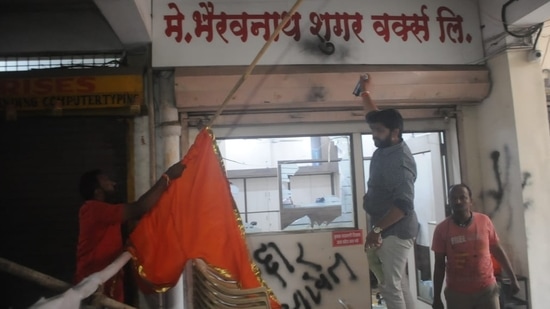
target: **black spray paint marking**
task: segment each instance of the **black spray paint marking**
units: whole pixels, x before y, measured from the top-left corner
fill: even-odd
[[[312,277],[308,272],[304,272],[303,276],[302,274],[302,279],[305,281],[314,281],[314,284],[316,288],[321,289],[333,290],[333,286],[332,285],[328,279],[328,277],[323,274],[321,274],[319,278]]]
[[[293,298],[295,306],[293,309],[298,309],[301,307],[300,304],[304,304],[304,307],[309,309],[311,306],[307,299],[304,297],[301,291],[298,291],[293,294]],[[287,309],[290,308],[288,304],[283,304],[282,307],[283,308]]]
[[[500,152],[496,151],[493,151],[490,156],[493,163],[492,165],[494,174],[495,180],[497,184],[497,190],[488,190],[486,193],[496,201],[496,206],[492,212],[490,213],[490,217],[493,217],[496,212],[501,208],[502,201],[504,194],[504,190],[502,182],[500,169],[499,164]]]
[[[298,242],[299,254],[299,255],[296,260],[297,263],[305,264],[306,265],[312,267],[317,271],[321,271],[322,270],[322,266],[318,264],[304,260],[303,257],[304,253],[303,251],[303,247],[300,242],[299,244]]]
[[[531,183],[528,182],[531,177],[532,177],[531,173],[527,172],[524,172],[523,175],[523,180],[521,185],[523,190],[524,188]]]
[[[335,48],[334,44],[329,41],[326,40],[318,34],[317,35],[318,39],[319,37],[320,42],[318,46],[321,51],[322,52],[327,55],[331,55],[335,52]]]
[[[310,101],[324,101],[325,98],[327,94],[326,89],[325,87],[321,86],[315,86],[311,87],[309,92],[307,96],[307,100]]]
[[[321,302],[321,293],[318,289],[316,294],[314,291],[310,288],[312,287],[306,286],[305,288],[308,293],[308,294],[315,304],[320,304]]]
[[[336,275],[334,271],[340,264],[341,263],[343,263],[348,271],[350,275],[349,279],[352,281],[356,281],[358,277],[357,277],[349,266],[347,262],[341,254],[337,253],[335,253],[335,263],[331,266],[328,269],[329,274],[335,282],[335,283],[339,283],[340,281],[338,277]]]
[[[322,41],[317,37],[313,37],[309,38],[305,38],[301,39],[299,43],[301,47],[302,52],[309,54],[311,56],[324,60],[338,61],[341,62],[348,58],[350,53],[349,48],[345,45],[336,46],[332,43],[324,40]]]
[[[279,267],[279,263],[273,260],[273,255],[269,254],[265,255],[265,258],[260,257],[263,252],[267,251],[268,247],[273,248],[286,266],[288,271],[292,273],[294,272],[294,268],[282,253],[276,244],[270,241],[267,245],[262,243],[259,249],[255,250],[253,254],[254,258],[260,263],[263,264],[268,274],[276,276],[281,282],[283,287],[286,287],[287,283],[278,272]]]
[[[339,284],[341,280],[335,272],[343,265],[349,274],[349,280],[353,281],[357,280],[357,276],[349,266],[344,257],[339,253],[334,254],[335,259],[333,264],[327,268],[328,276],[323,273],[323,266],[317,263],[305,260],[303,247],[301,243],[297,243],[299,253],[295,261],[297,264],[301,264],[313,269],[319,273],[316,277],[305,270],[301,277],[306,282],[313,281],[314,290],[310,285],[304,284],[305,293],[301,290],[296,290],[293,294],[293,309],[299,309],[303,307],[305,309],[312,309],[310,300],[317,305],[321,304],[322,300],[321,290],[333,291],[334,284]],[[257,262],[265,267],[267,273],[276,276],[286,289],[287,282],[279,272],[279,263],[275,261],[273,254],[265,252],[270,248],[275,251],[277,257],[281,259],[290,273],[294,273],[294,268],[275,243],[271,242],[267,244],[261,244],[259,249],[255,250],[253,255]],[[290,309],[290,304],[281,303],[283,309]]]
[[[531,173],[527,172],[524,172],[523,175],[522,185],[522,189],[523,191],[526,187],[531,185],[531,182],[529,181],[532,176]],[[533,203],[534,202],[530,199],[526,199],[523,204],[524,208],[528,209]]]
[[[506,144],[504,147],[505,163],[505,172],[504,177],[502,177],[500,167],[500,151],[492,151],[490,157],[493,163],[492,166],[495,179],[497,186],[496,190],[492,189],[488,190],[484,193],[483,192],[481,196],[482,200],[485,196],[488,196],[495,200],[495,206],[492,211],[488,211],[488,217],[493,218],[496,213],[500,211],[503,203],[506,190],[509,188],[509,181],[511,161],[511,156],[509,148]],[[509,204],[509,212],[507,229],[509,230],[512,225],[512,217],[513,219],[512,208]]]

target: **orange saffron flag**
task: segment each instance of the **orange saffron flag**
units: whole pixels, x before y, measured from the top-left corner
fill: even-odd
[[[258,267],[252,261],[247,247],[243,225],[231,194],[229,182],[226,177],[225,170],[212,131],[206,127],[199,134],[183,160],[186,168],[181,177],[172,181],[169,187],[152,210],[142,218],[130,236],[128,247],[133,256],[133,261],[139,277],[140,287],[144,292],[164,291],[175,285],[184,269],[186,262],[190,259],[201,258],[209,264],[222,270],[240,283],[243,289],[255,288],[266,285],[261,278]],[[269,288],[272,308],[282,308]]]

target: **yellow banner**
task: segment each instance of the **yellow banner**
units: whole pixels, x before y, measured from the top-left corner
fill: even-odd
[[[20,111],[34,111],[48,109],[76,109],[117,108],[143,104],[143,79],[141,75],[108,75],[104,76],[75,76],[53,77],[21,78],[0,78],[0,110],[5,110],[8,106]]]

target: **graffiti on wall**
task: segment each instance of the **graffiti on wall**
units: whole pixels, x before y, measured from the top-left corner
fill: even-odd
[[[532,176],[530,172],[523,172],[522,177],[522,182],[521,187],[522,185],[522,191],[525,191],[526,187],[528,187],[532,184],[530,180]],[[523,205],[525,209],[528,209],[533,203],[532,199],[524,199],[524,201]]]
[[[298,276],[303,283],[303,287],[295,290],[292,294],[292,305],[286,303],[282,303],[282,308],[287,309],[291,308],[296,309],[301,308],[310,309],[322,303],[322,291],[333,291],[343,280],[354,281],[358,280],[357,276],[351,268],[343,255],[337,252],[334,253],[333,261],[331,265],[322,265],[306,258],[302,243],[297,243],[297,251],[291,255],[287,255],[281,251],[277,244],[273,242],[262,243],[258,248],[253,251],[253,256],[256,262],[261,265],[267,274],[276,277],[284,289],[287,288],[289,280],[295,283]],[[299,265],[303,270],[297,271]],[[288,274],[292,274],[292,278],[288,278]]]
[[[310,89],[307,100],[313,102],[320,101],[324,101],[327,94],[326,88],[322,86],[314,86],[310,88]]]
[[[511,154],[508,145],[504,145],[504,155],[503,164],[501,161],[501,153],[496,150],[491,152],[490,156],[492,163],[493,174],[496,184],[496,188],[494,189],[485,190],[480,196],[483,201],[487,196],[494,201],[495,205],[490,209],[485,209],[485,213],[492,219],[496,214],[502,210],[505,193],[509,188],[509,177],[511,162]],[[508,218],[508,223],[507,228],[510,229],[512,224],[512,214],[510,210]],[[502,174],[501,165],[502,163],[504,166],[504,175]],[[511,205],[508,205],[511,211]]]
[[[491,152],[490,156],[492,163],[493,176],[496,184],[496,188],[483,191],[480,196],[483,201],[487,197],[494,201],[494,206],[490,209],[485,209],[485,213],[487,213],[489,217],[493,218],[498,213],[502,211],[503,205],[507,205],[509,211],[507,229],[511,229],[513,215],[512,210],[512,206],[509,202],[505,203],[505,197],[506,193],[509,193],[510,179],[511,154],[509,147],[505,144],[504,149],[503,159],[501,162],[501,153],[498,151]],[[521,184],[522,190],[531,185],[531,181],[530,180],[532,176],[530,172],[523,172],[522,175]],[[531,199],[526,199],[523,203],[524,208],[529,208],[533,203]],[[504,168],[504,172],[503,174],[502,168]]]
[[[300,42],[302,52],[308,53],[310,56],[317,57],[324,59],[331,54],[331,60],[334,60],[334,58],[339,61],[344,61],[350,57],[350,49],[345,44],[340,44],[337,49],[335,44],[325,39],[319,35],[310,37],[303,38]]]

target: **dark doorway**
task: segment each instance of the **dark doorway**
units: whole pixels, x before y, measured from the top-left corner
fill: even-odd
[[[0,215],[2,222],[0,229],[0,256],[4,258],[67,282],[71,284],[75,267],[75,256],[78,233],[78,211],[82,201],[78,193],[78,181],[82,173],[93,168],[100,168],[109,173],[116,180],[121,200],[126,198],[128,120],[123,118],[107,117],[85,117],[75,118],[65,117],[33,118],[29,117],[7,122],[0,122]],[[0,271],[0,281],[3,287],[0,298],[0,308],[26,308],[42,297],[49,297],[59,293],[42,288],[38,285]]]

